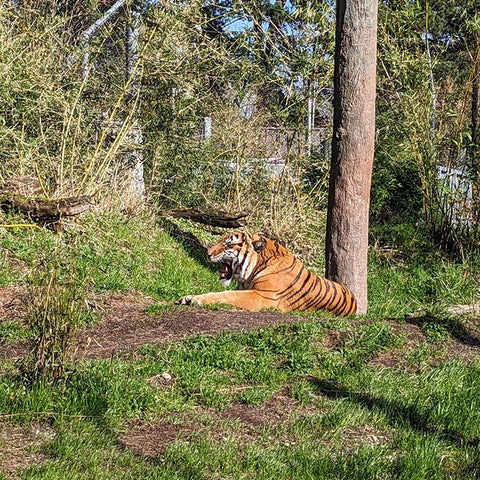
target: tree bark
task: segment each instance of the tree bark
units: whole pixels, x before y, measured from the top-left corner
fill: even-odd
[[[473,183],[472,217],[476,223],[480,223],[480,201],[479,197],[480,189],[480,34],[476,35],[476,54],[474,60],[474,73],[472,81],[471,129],[471,140],[470,153]]]
[[[142,0],[134,0],[129,8],[128,15],[128,23],[126,33],[126,50],[127,54],[126,63],[126,73],[129,83],[131,108],[134,112],[134,121],[128,135],[131,145],[131,150],[127,153],[126,167],[130,174],[130,188],[137,198],[144,199],[145,195],[143,145],[144,147],[143,134],[140,119],[138,113],[141,94],[140,53],[140,48],[139,44],[142,30],[141,16]]]
[[[94,204],[91,196],[85,195],[78,197],[72,197],[54,200],[49,200],[38,198],[33,198],[11,193],[0,193],[0,208],[4,210],[14,210],[29,216],[34,221],[40,223],[55,223],[59,221],[64,217],[75,216],[87,210]]]
[[[370,191],[374,149],[375,125],[376,34],[377,30],[377,0],[337,0],[335,61],[334,80],[334,121],[327,221],[326,248],[326,277],[346,285],[355,293],[358,303],[357,314],[365,314],[367,310],[367,267]]]

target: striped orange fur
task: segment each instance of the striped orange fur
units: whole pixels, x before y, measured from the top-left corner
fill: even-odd
[[[233,279],[237,281],[237,290],[230,290],[183,297],[176,304],[229,304],[246,310],[255,311],[272,308],[283,312],[313,310],[325,310],[337,315],[350,315],[356,312],[357,304],[354,294],[345,286],[330,280],[319,277],[305,268],[301,262],[288,250],[277,242],[257,234],[252,235],[242,232],[234,232],[224,236],[218,243],[207,250],[208,261],[221,264],[219,275],[221,283],[228,286]]]

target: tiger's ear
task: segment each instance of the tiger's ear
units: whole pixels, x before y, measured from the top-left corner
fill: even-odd
[[[260,252],[266,248],[266,239],[260,234],[254,234],[252,237],[252,243],[253,247],[256,252]]]

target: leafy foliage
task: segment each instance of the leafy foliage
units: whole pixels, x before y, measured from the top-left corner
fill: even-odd
[[[369,269],[370,313],[364,321],[329,318],[326,314],[300,315],[294,324],[245,333],[202,336],[167,345],[146,345],[129,356],[71,363],[65,351],[75,329],[96,320],[88,300],[109,291],[139,290],[155,299],[148,313],[163,314],[180,295],[218,289],[218,278],[191,244],[172,239],[172,231],[151,216],[129,207],[121,179],[130,142],[127,133],[135,120],[124,71],[124,17],[107,24],[90,45],[90,76],[82,77],[84,46],[80,34],[111,5],[106,2],[11,2],[0,7],[0,180],[27,174],[38,177],[45,197],[96,192],[100,208],[77,222],[68,223],[61,237],[46,229],[22,228],[26,220],[3,212],[0,234],[0,286],[30,286],[30,321],[0,320],[0,343],[9,345],[25,338],[38,343],[22,370],[9,359],[0,361],[0,421],[3,425],[48,423],[55,434],[30,448],[47,459],[18,474],[24,478],[293,478],[393,478],[472,479],[478,476],[479,401],[478,362],[451,356],[450,347],[457,341],[462,349],[479,347],[464,328],[464,320],[446,312],[452,304],[478,302],[479,255],[464,255],[461,263],[451,263],[432,245],[429,234],[449,234],[456,246],[475,245],[475,229],[469,229],[469,238],[454,236],[441,200],[446,198],[437,182],[436,166],[439,162],[472,169],[472,182],[478,190],[478,150],[470,124],[479,32],[474,0],[431,2],[380,1],[377,142],[372,198],[371,251]],[[334,13],[330,2],[221,1],[217,2],[150,2],[143,13],[140,120],[149,200],[160,207],[193,206],[251,211],[251,227],[264,229],[285,241],[313,269],[322,272],[331,93]],[[126,431],[156,423],[172,425],[177,435],[152,457],[137,455],[122,442]],[[313,125],[326,138],[309,152],[307,115],[314,109]],[[274,176],[265,160],[281,148],[285,161]],[[230,412],[262,412],[260,425],[239,419]],[[201,135],[206,116],[213,119],[211,136]],[[165,386],[154,382],[166,371],[174,380]],[[202,242],[211,243],[211,232],[201,232]],[[264,418],[273,404],[274,418]],[[180,225],[199,235],[197,227]],[[0,435],[0,457],[6,439]],[[10,472],[0,472],[0,478],[11,478]]]

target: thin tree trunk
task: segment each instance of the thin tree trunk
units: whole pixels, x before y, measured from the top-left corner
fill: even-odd
[[[103,16],[95,21],[91,26],[82,33],[82,42],[85,48],[85,51],[83,59],[82,78],[85,79],[88,75],[89,70],[90,54],[88,47],[91,38],[97,34],[99,30],[102,26],[113,18],[113,16],[118,14],[125,3],[125,0],[118,0],[111,8],[107,10]]]
[[[307,122],[307,155],[310,156],[312,152],[313,139],[313,135],[315,124],[315,108],[316,104],[315,99],[315,93],[314,82],[311,80],[309,80],[308,97]]]
[[[130,101],[133,108],[136,113],[139,108],[141,89],[140,70],[139,44],[141,33],[141,0],[136,0],[132,4],[128,13],[128,24],[126,34],[126,49],[127,53],[126,66],[126,70],[127,78],[130,82]],[[127,137],[131,142],[131,150],[127,156],[127,163],[126,167],[130,174],[131,191],[139,198],[145,197],[145,189],[143,159],[143,134],[140,121],[137,115],[133,115],[134,121]]]
[[[470,152],[473,182],[473,203],[472,207],[473,209],[472,216],[475,222],[480,223],[480,141],[480,34],[477,34],[476,49],[476,54],[474,60],[474,72],[472,88],[471,124],[471,134],[472,138]]]
[[[367,310],[367,264],[370,191],[374,149],[375,125],[376,34],[377,30],[377,0],[338,0],[337,11],[334,86],[334,123],[327,223],[326,252],[326,276],[349,287],[357,295],[358,307],[357,313],[364,314]]]

